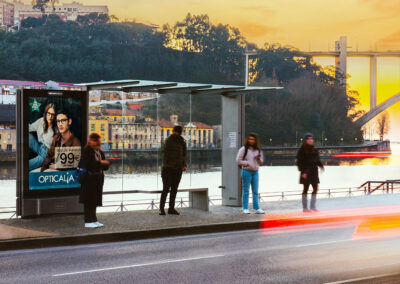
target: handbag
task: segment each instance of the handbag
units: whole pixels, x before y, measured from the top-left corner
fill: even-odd
[[[76,180],[80,183],[82,184],[83,180],[83,178],[85,175],[87,171],[86,168],[83,168],[81,162],[83,160],[80,160],[78,165],[73,175],[75,180]]]

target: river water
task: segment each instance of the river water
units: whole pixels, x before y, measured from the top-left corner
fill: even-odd
[[[387,158],[349,159],[336,160],[332,159],[324,159],[325,172],[320,175],[322,189],[335,188],[353,188],[359,186],[367,180],[377,180],[400,179],[400,144],[392,144],[392,156]],[[126,161],[115,161],[112,170],[106,174],[104,191],[137,190],[156,190],[162,188],[161,177],[156,163],[142,162],[136,160],[132,162]],[[266,156],[266,165],[260,168],[260,193],[285,192],[293,191],[301,193],[301,187],[298,183],[299,175],[293,159]],[[211,198],[221,197],[221,175],[220,161],[214,156],[209,159],[202,159],[198,161],[192,161],[192,169],[183,175],[180,188],[205,187],[209,188]],[[15,206],[16,186],[16,169],[13,163],[0,162],[0,207]],[[105,197],[105,204],[117,203],[123,199],[129,203],[137,203],[136,200],[153,199],[157,200],[160,196],[152,195],[136,194],[123,196],[119,194]],[[183,194],[179,197],[187,198],[187,193]],[[136,202],[128,202],[134,200]]]

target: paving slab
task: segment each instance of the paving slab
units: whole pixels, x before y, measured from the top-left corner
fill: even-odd
[[[92,235],[96,242],[101,241],[101,236],[111,241],[113,233],[120,236],[114,240],[120,240],[132,238],[149,237],[167,236],[169,232],[174,235],[181,234],[207,232],[233,230],[251,228],[257,228],[258,223],[266,216],[254,214],[244,215],[239,207],[211,206],[209,212],[187,208],[179,208],[180,216],[171,215],[159,216],[157,210],[152,210],[98,213],[98,219],[105,225],[103,228],[91,229],[84,228],[83,215],[66,215],[46,216],[30,219],[6,219],[0,220],[0,243],[5,241],[54,238],[62,239],[64,244],[67,238],[83,237],[88,241]],[[400,205],[400,194],[387,194],[383,195],[376,195],[346,198],[321,199],[317,202],[320,210],[391,205]],[[289,212],[301,212],[301,205],[299,200],[270,202],[261,203],[261,207],[269,214]],[[80,239],[79,244],[85,241]],[[134,232],[139,233],[134,236]]]

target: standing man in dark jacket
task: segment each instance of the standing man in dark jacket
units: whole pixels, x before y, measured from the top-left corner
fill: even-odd
[[[313,136],[310,132],[304,135],[304,141],[297,154],[297,165],[300,172],[300,183],[303,184],[302,203],[304,212],[309,212],[308,205],[307,196],[310,185],[312,185],[313,189],[311,202],[310,207],[311,211],[316,211],[316,198],[318,190],[318,186],[320,182],[319,177],[318,167],[324,170],[324,167],[322,163],[317,149],[315,149]]]
[[[182,176],[182,172],[187,170],[187,166],[186,162],[187,152],[186,142],[181,135],[183,130],[181,126],[175,126],[173,129],[172,135],[167,138],[164,145],[163,150],[163,164],[162,171],[163,191],[161,195],[160,204],[160,215],[166,215],[164,208],[169,189],[171,189],[170,195],[169,204],[168,214],[180,215],[175,209],[175,201],[179,184]]]

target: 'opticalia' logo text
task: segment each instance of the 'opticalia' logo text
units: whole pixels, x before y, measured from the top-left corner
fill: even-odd
[[[75,181],[72,175],[47,175],[45,176],[39,176],[38,180],[40,184],[53,183],[59,183],[63,182],[67,184],[68,184]]]

